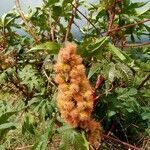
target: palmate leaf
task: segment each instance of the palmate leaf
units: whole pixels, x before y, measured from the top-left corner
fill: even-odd
[[[44,84],[44,81],[42,77],[42,75],[41,77],[39,73],[33,66],[29,65],[26,65],[25,67],[18,71],[18,74],[21,80],[22,80],[22,84],[24,84],[28,86],[29,90],[32,90],[34,88],[38,90],[41,90],[41,86],[42,88]]]
[[[6,112],[0,116],[0,125],[7,122],[8,119],[13,115],[19,111],[12,111],[10,112]]]
[[[71,128],[67,126],[65,126],[58,130],[61,136],[61,141],[60,145],[59,150],[66,150],[70,148],[71,146],[74,147],[75,150],[89,150],[89,145],[84,135],[84,133],[82,133],[82,134],[78,132],[74,129]]]
[[[16,129],[16,127],[14,123],[12,122],[8,122],[8,119],[13,115],[18,112],[16,111],[10,111],[12,112],[7,112],[3,113],[0,117],[0,140],[4,137],[5,133],[6,135],[8,131],[9,133],[9,129],[10,130]]]
[[[46,150],[47,149],[48,139],[49,141],[52,137],[55,131],[54,130],[54,118],[50,120],[47,126],[47,129],[45,131],[39,138],[35,145],[33,146],[32,150]]]
[[[0,18],[1,22],[0,20],[1,24],[0,22],[0,27],[6,28],[10,26],[13,22],[14,24],[15,19],[19,18],[18,17],[15,13],[11,12],[6,14],[5,14]]]
[[[16,127],[15,127],[15,124],[11,122],[8,123],[5,123],[0,125],[0,133],[1,133],[1,131],[7,130],[6,129],[15,129]],[[1,135],[1,134],[0,135]]]
[[[116,47],[110,43],[108,45],[108,50],[112,52],[114,54],[122,61],[128,60],[127,59],[123,53]]]
[[[92,65],[92,66],[89,71],[88,75],[88,79],[89,79],[100,69],[100,65],[102,64],[98,63],[95,63],[93,64]]]
[[[98,55],[103,53],[101,52],[105,50],[104,49],[108,43],[109,37],[103,37],[99,39],[97,39],[93,42],[94,41],[90,38],[85,40],[78,48],[77,53],[82,56],[84,57],[93,56],[98,56]]]
[[[7,131],[8,133],[11,129],[12,130],[16,129],[16,127],[15,123],[11,122],[9,122],[7,123],[1,124],[0,127],[0,140],[2,140],[2,138],[3,138],[6,133],[7,135]]]
[[[134,63],[136,66],[145,71],[150,71],[150,61],[148,61],[145,63],[139,60],[135,60]]]
[[[130,84],[133,82],[133,76],[134,78],[132,70],[127,66],[122,63],[117,63],[116,66],[117,71],[118,70],[121,75],[122,79],[123,79]]]
[[[101,47],[108,43],[108,41],[109,37],[103,37],[101,38],[96,40],[96,41],[93,45],[89,45],[90,53],[98,52],[100,49],[101,48],[103,48]]]
[[[24,122],[22,126],[22,133],[25,134],[25,132],[28,132],[32,134],[35,134],[34,127],[33,118],[31,114],[29,114],[25,116]]]
[[[127,66],[125,64],[121,63],[115,63],[117,64],[111,63],[110,65],[110,69],[108,75],[109,80],[112,82],[113,82],[115,78],[120,78],[124,81],[126,81],[126,83],[131,84],[133,80],[133,76],[134,78],[132,70]]]
[[[50,54],[58,54],[60,47],[61,46],[57,43],[49,41],[49,42],[44,43],[37,45],[29,50],[28,52],[27,50],[27,53],[32,52],[42,51],[42,50],[46,51]]]
[[[134,8],[139,8],[144,6],[149,2],[134,2],[136,3],[131,3],[130,7],[131,9]]]
[[[139,60],[136,60],[132,58],[123,52],[118,48],[117,48],[113,45],[110,43],[108,45],[108,50],[112,52],[112,54],[113,54],[119,58],[122,62],[127,63],[134,63],[134,65],[145,71],[150,71],[150,63],[149,59],[146,63]]]

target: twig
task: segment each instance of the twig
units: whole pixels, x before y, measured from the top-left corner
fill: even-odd
[[[110,88],[107,90],[106,88],[106,91],[102,93],[101,93],[97,96],[94,97],[94,102],[96,105],[96,101],[100,98],[106,94],[108,93],[106,92],[111,92],[116,88],[119,86],[115,86],[112,84]],[[103,82],[102,81],[102,83],[103,83]],[[95,93],[96,93],[96,92],[95,91]]]
[[[93,24],[91,20],[86,17],[79,9],[75,7],[76,6],[72,4],[72,5],[77,11],[78,12],[91,24],[99,34],[101,34],[102,37],[102,34],[100,33],[97,27]]]
[[[20,84],[19,80],[14,77],[10,78],[8,73],[6,72],[5,71],[6,75],[7,73],[8,81],[13,84],[16,88],[20,90],[24,96],[27,96],[27,87],[24,85]]]
[[[116,124],[115,123],[114,121],[113,123],[109,131],[108,130],[107,136],[109,136],[114,128]]]
[[[96,90],[103,84],[105,80],[103,76],[101,75],[99,75],[96,82],[95,89]]]
[[[108,24],[108,33],[106,34],[109,34],[109,32],[112,28],[113,23],[115,16],[115,10],[116,4],[116,0],[114,0],[114,1],[111,8],[108,10],[109,19]]]
[[[102,93],[97,96],[96,97],[96,92],[98,89],[99,88],[102,86],[105,80],[103,76],[101,75],[100,74],[97,78],[97,80],[94,88],[92,92],[94,99],[93,98],[95,104],[96,102],[96,100],[103,96],[105,93]]]
[[[81,31],[84,35],[85,33],[75,21],[73,23],[80,31],[80,33]]]
[[[100,98],[106,94],[105,92],[100,94],[94,98],[94,102],[96,105],[96,101]]]
[[[142,88],[146,82],[150,79],[150,73],[141,83],[138,87],[138,90]]]
[[[16,148],[10,149],[12,148],[7,148],[7,150],[25,150],[34,146],[35,145],[27,145],[29,146],[25,146]]]
[[[127,44],[123,46],[124,48],[133,47],[142,47],[146,45],[150,45],[150,42],[143,42],[145,43],[135,44]]]
[[[25,16],[22,10],[21,9],[20,3],[19,0],[15,0],[16,6],[21,17],[25,25],[27,30],[34,39],[36,42],[37,43],[41,42],[40,41],[40,39],[33,30],[33,29],[28,23],[28,21],[27,21]]]
[[[48,83],[49,83],[54,86],[56,86],[55,83],[53,83],[51,79],[50,80],[50,76],[49,78],[45,70],[43,68],[43,72],[45,76],[47,79]]]
[[[148,19],[146,20],[140,21],[136,23],[130,24],[120,27],[113,29],[112,29],[108,31],[109,33],[115,31],[122,30],[120,29],[131,27],[136,25],[146,23],[144,22],[149,22],[150,20],[150,19]]]
[[[132,145],[127,143],[120,140],[107,135],[104,134],[102,135],[105,140],[111,140],[115,142],[119,143],[129,148],[133,148],[135,150],[141,150],[141,149],[136,147]]]
[[[66,33],[63,41],[66,42],[68,38],[69,32],[70,34],[72,23],[73,25],[74,18],[76,14],[77,8],[78,7],[77,0],[74,0],[74,7],[72,9],[72,14],[68,24]]]

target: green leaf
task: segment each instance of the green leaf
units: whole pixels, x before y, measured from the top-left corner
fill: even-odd
[[[36,143],[33,147],[32,150],[46,150],[47,149],[48,139],[49,141],[52,137],[54,133],[54,118],[50,120],[47,126],[47,128],[44,133],[44,134],[41,135]]]
[[[4,72],[0,74],[0,78],[1,84],[3,81],[4,83],[7,78],[7,74]]]
[[[60,47],[61,46],[57,43],[53,42],[47,42],[45,43],[44,43],[37,45],[29,50],[28,52],[27,50],[27,53],[31,52],[35,52],[43,50],[48,52],[50,54],[58,54]]]
[[[138,2],[134,3],[131,3],[130,8],[130,9],[135,8],[139,8],[144,6],[149,2]]]
[[[110,43],[108,45],[108,50],[110,51],[118,57],[121,61],[125,61],[127,58],[125,56],[120,50]]]
[[[89,145],[84,135],[78,132],[74,129],[71,128],[67,126],[64,127],[60,130],[59,130],[62,137],[61,136],[61,141],[59,149],[61,150],[65,150],[70,148],[70,146],[73,146],[75,150],[89,150]]]
[[[58,0],[43,0],[45,4],[52,6],[56,4],[56,3],[60,1]]]
[[[23,69],[22,67],[22,69],[18,71],[18,74],[20,78],[22,81],[21,83],[27,85],[29,90],[32,91],[33,87],[34,88],[38,90],[42,90],[41,89],[44,85],[44,79],[39,75],[38,70],[37,70],[31,65],[25,65]]]
[[[109,37],[103,37],[99,39],[98,38],[94,40],[96,41],[94,43],[93,40],[90,38],[85,40],[79,47],[77,53],[80,55],[85,57],[90,56],[90,57],[93,56],[99,56],[104,50],[104,49],[108,43],[108,41]]]
[[[75,147],[75,150],[89,150],[89,145],[87,141],[85,138],[83,138],[83,135],[81,135],[81,133],[76,134],[76,136],[75,136],[75,140],[74,140],[74,147]],[[84,137],[85,137],[85,136]]]
[[[61,16],[62,12],[63,11],[61,6],[54,6],[53,9],[53,14],[54,18],[58,19],[56,18],[59,16]]]
[[[90,79],[100,68],[100,63],[95,63],[93,64],[92,65],[92,66],[89,71],[88,75],[88,79]]]
[[[111,82],[113,82],[115,77],[117,74],[116,73],[116,69],[114,64],[112,64],[109,71],[108,78]]]
[[[4,123],[6,123],[9,118],[10,117],[19,111],[13,111],[11,112],[6,112],[0,116],[0,125]]]
[[[148,6],[147,8],[140,10],[141,9],[137,10],[137,12],[138,16],[142,16],[144,14],[149,13],[150,9]]]
[[[115,115],[117,113],[115,111],[109,110],[108,111],[108,117],[111,117]]]
[[[141,69],[145,71],[150,71],[150,61],[147,61],[147,63],[142,62],[138,60],[136,60],[135,59],[134,64],[140,68]]]
[[[137,89],[133,88],[131,88],[128,92],[129,95],[132,96],[137,94]]]
[[[89,46],[90,52],[91,53],[98,51],[103,47],[101,46],[104,46],[107,42],[108,44],[108,41],[109,37],[103,37],[97,40],[96,41],[94,44],[94,45]]]
[[[116,69],[118,70],[120,74],[122,79],[123,79],[130,84],[131,84],[134,78],[132,77],[134,77],[133,74],[132,70],[127,66],[125,64],[121,63],[117,63],[116,65]]]
[[[0,140],[3,138],[5,134],[8,134],[6,133],[10,131],[8,130],[12,130],[16,129],[16,125],[14,123],[10,122],[2,124],[0,126]]]
[[[0,131],[4,130],[5,129],[15,129],[16,127],[14,123],[10,122],[9,123],[5,123],[0,125]]]
[[[65,7],[68,3],[72,3],[74,1],[72,0],[63,0],[63,2],[62,6]]]
[[[142,115],[142,119],[145,120],[150,120],[150,110],[149,112],[145,112],[140,115]]]
[[[24,124],[22,126],[22,132],[24,135],[26,131],[27,131],[32,134],[35,134],[33,122],[33,119],[31,115],[30,114],[26,116],[25,119]]]

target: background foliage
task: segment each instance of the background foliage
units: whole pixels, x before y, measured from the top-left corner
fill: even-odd
[[[54,75],[53,70],[53,65],[56,61],[59,50],[67,40],[75,42],[78,46],[78,52],[84,59],[83,63],[86,67],[87,75],[93,87],[95,93],[96,101],[93,113],[93,117],[102,124],[103,130],[103,140],[99,149],[121,149],[142,147],[145,149],[149,149],[150,123],[150,65],[150,48],[149,42],[141,43],[136,43],[138,37],[139,41],[143,35],[149,36],[150,30],[149,23],[145,23],[150,21],[150,12],[149,8],[142,10],[141,8],[147,3],[141,2],[134,3],[129,0],[102,0],[96,4],[88,4],[84,1],[70,0],[43,0],[42,6],[34,9],[29,8],[28,13],[24,14],[22,11],[18,0],[16,0],[16,8],[4,15],[0,19],[0,139],[1,149],[15,149],[17,147],[24,149],[43,150],[50,149],[60,149],[64,150],[73,149],[87,150],[94,147],[89,146],[85,133],[72,128],[66,125],[60,117],[56,105],[56,99],[57,87],[53,80]],[[71,31],[72,24],[76,26],[82,34],[82,39],[75,39]],[[87,20],[86,26],[82,28],[77,24],[77,20],[82,20],[83,18]],[[79,7],[84,7],[87,12],[87,16],[80,11]],[[17,30],[25,31],[26,34],[17,33]]]

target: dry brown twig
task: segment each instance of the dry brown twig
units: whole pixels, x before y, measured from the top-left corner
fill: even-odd
[[[138,90],[142,88],[147,81],[150,80],[150,74],[148,75],[147,76],[141,83],[138,88]]]
[[[74,7],[72,7],[72,14],[68,23],[68,24],[65,36],[63,40],[65,43],[68,39],[68,37],[71,30],[71,27],[74,21],[74,17],[75,17],[78,5],[78,0],[74,0],[73,3]]]
[[[133,44],[128,44],[124,45],[124,48],[133,47],[142,47],[148,45],[150,45],[150,42],[143,42],[145,43]]]
[[[40,41],[40,39],[38,35],[35,35],[37,34],[33,31],[33,27],[30,23],[30,26],[29,24],[22,10],[21,11],[20,1],[19,0],[15,0],[16,8],[17,8],[20,15],[24,23],[29,34],[32,36],[36,43],[39,43]]]
[[[98,30],[96,26],[94,25],[90,19],[85,16],[87,15],[84,15],[78,8],[77,9],[73,3],[72,5],[76,10],[79,14],[80,12],[80,16],[81,15],[94,27],[98,34],[100,34],[102,37],[102,35]]]
[[[107,32],[111,33],[109,32],[117,31],[122,29],[127,28],[138,25],[138,24],[142,24],[150,21],[150,19],[145,20],[141,21],[140,21],[136,23],[130,24],[120,27],[113,29],[111,29]]]
[[[132,148],[134,150],[141,150],[141,149],[137,147],[127,143],[115,138],[108,135],[103,134],[103,138],[106,140],[110,140],[121,144],[125,146],[125,147]]]
[[[113,22],[115,18],[116,13],[115,15],[116,1],[117,0],[114,0],[114,1],[111,7],[108,11],[108,20],[109,18],[108,23],[108,30],[107,34],[109,34],[109,30],[111,30],[113,25]]]

